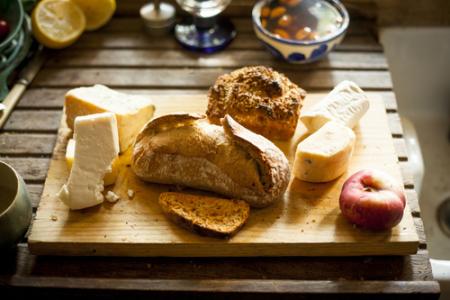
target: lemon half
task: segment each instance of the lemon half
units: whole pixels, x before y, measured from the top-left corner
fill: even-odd
[[[33,33],[36,39],[42,44],[47,47],[57,49],[67,47],[76,41],[82,34],[86,26],[86,20],[83,12],[78,5],[69,0],[46,0],[38,3],[34,9],[32,15],[32,21]]]
[[[95,30],[106,24],[112,17],[114,13],[116,8],[116,4],[115,0],[71,0],[74,2],[82,9],[85,15],[86,19],[86,30]]]

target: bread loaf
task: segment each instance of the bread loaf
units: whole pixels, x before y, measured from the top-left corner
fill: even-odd
[[[198,114],[179,113],[167,115],[157,118],[148,123],[137,137],[132,156],[132,169],[139,178],[145,181],[166,184],[173,184],[211,191],[230,197],[244,200],[254,207],[266,207],[281,197],[287,188],[290,175],[289,164],[284,154],[269,140],[246,129],[227,115],[222,120],[222,126],[211,124],[204,115]]]
[[[295,131],[303,101],[306,96],[306,92],[293,83],[284,75],[264,66],[255,66],[251,67],[245,67],[219,77],[209,91],[208,96],[208,102],[207,115],[213,123],[220,124],[220,119],[227,114],[231,116],[242,125],[249,129],[270,139],[286,140],[292,137]]]

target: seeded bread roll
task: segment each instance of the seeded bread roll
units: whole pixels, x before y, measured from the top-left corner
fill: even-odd
[[[244,200],[254,207],[263,207],[269,205],[281,197],[285,191],[289,181],[290,173],[288,161],[282,151],[275,146],[271,141],[244,128],[227,115],[222,121],[222,126],[211,124],[204,115],[182,113],[166,115],[155,119],[148,123],[138,136],[133,150],[132,163],[132,169],[139,178],[145,181],[166,184],[173,184],[211,191],[230,197]]]
[[[249,216],[250,208],[246,202],[241,200],[232,200],[214,197],[179,193],[168,192],[160,194],[159,199],[159,204],[166,215],[174,222],[185,228],[201,235],[223,238],[228,238],[237,233],[243,227]]]
[[[245,67],[219,77],[209,91],[208,96],[208,101],[207,116],[214,124],[220,124],[220,119],[228,114],[245,127],[270,139],[288,140],[294,134],[303,100],[306,96],[306,92],[293,83],[285,76],[269,68],[262,66],[256,66],[252,67]]]

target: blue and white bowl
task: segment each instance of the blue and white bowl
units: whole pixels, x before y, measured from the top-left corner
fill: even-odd
[[[275,57],[286,60],[290,63],[299,64],[303,64],[313,62],[323,58],[343,40],[349,24],[350,19],[347,11],[343,5],[337,0],[325,0],[336,8],[343,18],[343,22],[337,31],[321,40],[307,41],[284,39],[276,36],[261,26],[260,16],[261,8],[274,0],[260,0],[253,8],[252,13],[253,25],[256,36],[263,44]]]

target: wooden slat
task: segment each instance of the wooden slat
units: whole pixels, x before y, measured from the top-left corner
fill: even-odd
[[[104,27],[100,31],[106,33],[131,32],[144,32],[144,26],[143,22],[140,18],[128,17],[115,17]],[[372,31],[371,27],[373,23],[366,20],[360,20],[356,19],[351,21],[350,25],[347,31],[347,35],[367,35],[372,36],[371,30]],[[242,34],[253,33],[253,23],[250,14],[243,17],[235,17],[231,18],[231,20],[235,26],[238,34]]]
[[[400,161],[401,162],[398,162],[402,175],[404,186],[411,189],[414,188],[414,183],[413,174],[408,162],[404,162]]]
[[[420,215],[420,208],[419,203],[418,196],[415,190],[411,189],[406,189],[405,192],[408,204],[410,208],[413,215],[414,216],[419,217]]]
[[[402,126],[400,121],[400,117],[398,113],[389,113],[387,114],[388,118],[388,121],[391,132],[395,137],[402,137],[403,135],[403,131]]]
[[[154,258],[70,257],[37,257],[31,254],[26,245],[20,245],[17,254],[17,261],[11,259],[7,263],[15,266],[18,270],[17,275],[31,280],[33,276],[50,276],[55,278],[68,277],[81,277],[118,279],[122,278],[135,279],[144,278],[166,280],[231,279],[248,279],[261,280],[268,279],[291,280],[386,280],[420,281],[433,279],[429,266],[427,250],[420,250],[416,255],[391,257],[341,257],[337,258],[323,257],[301,257],[243,258],[223,258],[219,259],[203,258]],[[34,261],[33,265],[26,265],[26,261]]]
[[[27,133],[23,134],[11,133],[0,133],[0,154],[5,155],[48,155],[52,153],[56,138],[56,134],[31,134]]]
[[[281,68],[298,70],[305,69],[355,69],[387,70],[387,63],[383,53],[370,53],[334,52],[330,53],[326,59],[310,64],[298,66],[277,60],[267,52],[262,50],[245,50],[233,51],[229,50],[212,55],[206,55],[184,51],[168,50],[119,50],[115,49],[103,50],[82,50],[76,49],[57,53],[48,59],[48,66],[61,68],[68,67],[198,67],[231,67],[236,68],[245,66],[262,64],[267,66],[271,66],[277,69]]]
[[[68,49],[91,48],[96,49],[100,48],[104,49],[109,48],[138,49],[168,49],[185,51],[181,47],[172,36],[166,36],[158,38],[158,42],[154,43],[154,38],[142,31],[134,32],[124,32],[106,33],[102,31],[84,33],[78,42]],[[350,35],[345,37],[342,43],[336,47],[335,51],[367,51],[378,52],[382,51],[382,46],[376,41],[374,37],[365,35]],[[237,49],[246,50],[262,50],[264,48],[254,34],[248,33],[243,34],[238,34],[235,40],[229,46],[227,50]]]
[[[408,156],[406,146],[405,140],[402,138],[394,138],[393,140],[397,155],[399,160],[402,161],[406,161],[408,160]]]
[[[14,110],[11,115],[3,129],[6,131],[17,131],[38,132],[42,131],[49,132],[55,132],[59,126],[61,118],[62,112],[61,110]]]
[[[230,71],[221,68],[199,69],[180,69],[176,68],[170,69],[162,69],[158,68],[152,69],[92,68],[78,68],[62,69],[44,68],[37,76],[31,85],[34,87],[71,87],[101,83],[115,87],[163,87],[172,88],[176,87],[185,88],[189,87],[194,88],[206,88],[210,86],[219,75]],[[306,89],[330,89],[343,80],[351,80],[355,82],[363,88],[376,89],[392,89],[392,83],[389,72],[385,71],[327,71],[323,70],[315,71],[297,71],[278,69],[287,75],[290,79]]]
[[[26,185],[30,198],[32,205],[32,206],[34,209],[38,206],[40,199],[42,195],[43,188],[43,184],[36,183],[36,184],[31,183],[27,183]]]
[[[38,182],[42,182],[45,180],[49,166],[50,158],[29,158],[7,157],[0,157],[1,160],[11,165],[22,177],[25,181]]]
[[[124,297],[136,294],[140,295],[140,299],[146,299],[141,295],[145,294],[153,299],[167,299],[168,296],[184,299],[227,299],[231,298],[246,299],[271,299],[275,298],[288,299],[335,299],[391,299],[406,299],[410,300],[417,299],[437,299],[439,292],[439,283],[435,281],[368,281],[362,282],[358,280],[352,281],[340,280],[336,281],[322,280],[313,281],[283,280],[258,280],[250,279],[246,280],[238,279],[216,280],[212,279],[198,280],[163,280],[141,279],[118,279],[59,277],[55,278],[46,276],[26,278],[15,276],[8,280],[8,284],[18,288],[16,294],[23,295],[21,288],[26,287],[39,288],[32,295],[47,296],[49,291],[62,293],[58,288],[65,287],[75,293],[84,287],[83,295],[99,295],[112,297],[120,295]]]

